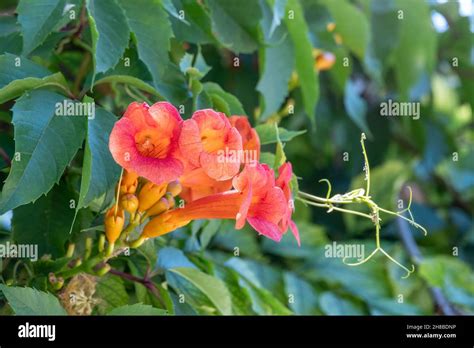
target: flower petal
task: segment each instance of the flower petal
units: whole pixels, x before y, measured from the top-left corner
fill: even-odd
[[[277,225],[264,219],[257,217],[253,217],[255,218],[248,218],[247,220],[252,227],[261,234],[275,241],[280,242],[282,235]]]

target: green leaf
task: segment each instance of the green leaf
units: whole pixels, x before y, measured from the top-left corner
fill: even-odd
[[[121,83],[134,86],[145,92],[149,93],[156,96],[161,96],[154,88],[154,87],[140,79],[132,76],[122,75],[108,75],[95,81],[95,86],[104,83]]]
[[[65,169],[81,146],[85,135],[85,117],[79,116],[56,116],[56,105],[72,101],[60,95],[51,92],[40,90],[36,90],[23,95],[13,107],[13,123],[15,127],[15,157],[12,163],[12,168],[3,188],[0,203],[0,214],[19,206],[33,201],[50,190],[54,183],[59,181]]]
[[[204,90],[214,103],[214,97],[222,103],[224,103],[218,110],[225,113],[229,116],[234,115],[246,115],[241,103],[236,97],[229,93],[224,91],[218,84],[211,82],[207,82],[203,84]]]
[[[166,247],[159,250],[158,254],[158,258],[156,263],[156,267],[161,270],[169,270],[175,268],[183,267],[190,268],[197,268],[186,256],[182,250],[172,247]]]
[[[175,280],[179,278],[183,279],[203,293],[221,314],[226,315],[232,314],[232,304],[230,294],[224,283],[220,280],[195,269],[181,267],[179,268],[170,269],[167,273],[167,278],[169,282],[171,277],[171,279]],[[177,281],[171,281],[176,287]],[[180,285],[177,289],[181,289]]]
[[[371,28],[371,41],[368,46],[372,46],[375,57],[383,64],[384,68],[389,66],[388,62],[393,57],[394,49],[398,46],[399,31],[402,21],[398,19],[398,9],[396,5],[396,0],[390,0],[387,2],[372,1],[371,6],[370,26]],[[387,38],[391,38],[388,41]]]
[[[369,302],[370,314],[373,315],[421,315],[423,314],[419,307],[413,305],[408,303],[399,303],[396,299],[392,297],[393,298],[383,298],[373,299]]]
[[[141,0],[134,1],[122,0],[118,1],[124,12],[131,30],[136,38],[139,57],[146,65],[152,76],[156,87],[168,66],[169,61],[168,52],[170,49],[170,39],[173,35],[167,13],[159,1]]]
[[[19,31],[20,27],[15,16],[14,15],[6,16],[5,15],[0,17],[0,35],[1,37],[10,35],[11,34]]]
[[[162,0],[162,3],[164,8],[170,15],[184,23],[189,24],[184,18],[182,19],[172,0]]]
[[[278,35],[283,37],[275,44],[271,43],[260,51],[261,68],[259,81],[256,89],[262,94],[261,114],[258,120],[263,122],[274,113],[278,111],[288,93],[288,84],[295,64],[294,49],[285,26],[281,26]],[[264,18],[269,17],[269,9],[264,6]],[[272,22],[272,29],[274,24],[276,22]]]
[[[53,74],[49,71],[41,66],[36,64],[25,58],[16,56],[9,54],[0,56],[0,104],[4,103],[21,95],[27,90],[33,89],[45,86],[54,86],[67,91],[67,83],[60,72]]]
[[[130,33],[126,18],[122,10],[115,0],[87,0],[86,2],[89,18],[89,22],[91,29],[93,46],[94,68],[94,74],[106,71],[115,66],[123,54],[128,45]]]
[[[346,111],[350,117],[359,128],[359,129],[367,134],[369,138],[372,138],[372,134],[368,126],[366,118],[367,110],[367,104],[365,100],[360,95],[360,88],[356,81],[349,79],[346,83],[345,87],[344,98],[344,103]]]
[[[263,315],[288,315],[293,313],[286,307],[274,296],[275,278],[275,272],[271,269],[267,267],[263,268],[258,263],[254,262],[244,261],[240,262],[238,258],[232,258],[230,263],[226,262],[232,269],[239,273],[239,284],[250,296],[252,304],[252,310],[258,314]]]
[[[106,315],[113,316],[145,316],[162,315],[166,315],[169,313],[165,310],[153,307],[152,306],[140,303],[136,303],[138,304],[128,305],[114,308]]]
[[[241,0],[206,0],[211,12],[213,31],[220,41],[224,45],[236,53],[250,53],[254,51],[258,48],[258,26],[262,13],[258,1],[247,1],[244,7]]]
[[[430,73],[434,68],[436,57],[436,33],[433,28],[429,3],[424,1],[396,0],[397,7],[403,14],[403,20],[400,20],[400,32],[399,43],[394,53],[395,74],[401,98],[406,99],[412,96],[414,85],[420,82],[424,74]]]
[[[53,30],[57,24],[61,21],[65,4],[65,0],[21,0],[17,8],[18,18],[18,22],[21,24],[23,37],[23,54],[27,55],[40,45]]]
[[[287,0],[273,0],[274,4],[273,5],[273,16],[271,25],[270,30],[270,35],[272,35],[276,29],[280,26],[282,20],[285,14],[285,11]]]
[[[252,301],[249,292],[244,288],[239,285],[239,276],[237,272],[232,269],[219,265],[215,265],[216,276],[220,278],[226,285],[231,295],[232,303],[232,311],[233,315],[254,315],[255,313],[252,308]]]
[[[21,55],[22,47],[22,37],[20,32],[14,32],[8,35],[4,36],[0,36],[0,54],[9,53],[17,55]]]
[[[312,125],[315,125],[314,115],[317,102],[319,98],[319,82],[314,67],[314,61],[312,53],[312,45],[308,35],[309,30],[305,20],[303,11],[300,4],[297,0],[289,0],[287,4],[287,14],[293,13],[294,17],[289,15],[285,17],[285,22],[295,49],[295,58],[296,70],[300,82],[305,111],[311,121]]]
[[[335,21],[336,25],[336,32],[340,34],[343,44],[350,48],[359,59],[363,60],[370,38],[370,30],[368,21],[365,15],[355,6],[346,0],[335,1],[325,0],[324,2]]]
[[[85,149],[80,192],[79,200],[77,208],[87,207],[92,201],[106,193],[117,181],[120,175],[121,170],[114,160],[109,149],[109,135],[117,119],[113,114],[101,108],[97,108],[95,112],[95,118],[88,120],[88,126]],[[93,103],[93,99],[87,98],[85,102]]]
[[[101,278],[96,287],[96,293],[97,297],[101,299],[104,306],[106,312],[111,310],[113,308],[126,306],[129,301],[129,297],[126,291],[123,280],[117,276],[109,275]]]
[[[426,258],[420,263],[419,270],[420,276],[432,286],[438,287],[442,287],[445,285],[445,281],[448,276],[456,276],[457,278],[474,292],[474,274],[468,265],[455,257],[450,257],[441,255]]]
[[[212,26],[210,17],[208,13],[204,8],[202,4],[194,0],[174,0],[178,11],[184,11],[185,15],[185,21],[189,22],[187,24],[182,20],[174,18],[170,19],[173,27],[173,31],[176,37],[180,41],[186,41],[191,43],[200,44],[212,43],[216,41],[212,32]]]
[[[297,314],[302,315],[308,315],[317,314],[318,300],[315,289],[306,281],[292,272],[285,272],[284,275],[285,289],[288,296],[292,296],[293,301],[289,301],[289,305],[292,310]]]
[[[278,139],[276,129],[274,124],[263,124],[255,127],[256,130],[259,136],[261,145],[271,144],[273,143],[277,143]],[[290,131],[280,127],[278,129],[278,135],[281,142],[287,142],[299,135],[306,133],[306,130],[298,131]]]
[[[217,234],[221,226],[222,222],[222,220],[214,219],[210,219],[202,229],[199,240],[202,249],[205,249],[208,245],[213,237]]]
[[[13,238],[17,243],[24,244],[38,245],[38,258],[42,255],[49,254],[55,257],[59,257],[65,254],[65,243],[69,237],[69,228],[74,218],[74,205],[71,205],[71,201],[75,202],[76,197],[73,192],[69,191],[65,184],[59,186],[55,186],[47,195],[40,198],[35,202],[16,208],[13,213],[12,226]]]
[[[258,257],[261,253],[260,247],[257,241],[257,236],[254,230],[247,225],[241,230],[235,230],[234,223],[230,220],[223,220],[219,231],[212,240],[212,245],[220,246],[219,248],[233,252],[238,248],[240,254],[254,257]]]
[[[17,316],[18,315],[68,315],[64,309],[60,304],[58,300],[54,295],[31,288],[24,287],[9,287],[0,283],[0,289],[3,293],[9,304]]]
[[[322,311],[328,315],[362,315],[366,314],[361,303],[356,303],[340,296],[338,296],[330,292],[326,292],[321,295],[319,301]]]

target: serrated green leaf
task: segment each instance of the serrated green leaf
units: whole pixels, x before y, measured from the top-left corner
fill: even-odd
[[[13,15],[9,15],[11,16],[1,16],[0,19],[0,35],[1,37],[10,35],[11,34],[19,31],[20,27],[18,23],[17,22],[17,18]]]
[[[317,73],[314,68],[314,61],[312,53],[312,45],[308,35],[309,30],[305,20],[303,10],[300,4],[297,0],[288,0],[287,7],[287,13],[292,10],[293,16],[285,16],[285,22],[293,44],[295,52],[295,65],[301,87],[303,98],[305,112],[310,119],[313,126],[315,125],[315,120],[314,116],[317,102],[319,98],[319,83]]]
[[[396,5],[399,11],[403,12],[403,20],[400,20],[400,26],[399,41],[397,46],[394,51],[394,60],[396,80],[398,85],[399,92],[402,99],[411,99],[413,86],[420,82],[424,75],[429,73],[433,70],[436,57],[436,33],[433,27],[429,3],[422,1],[397,0]]]
[[[40,1],[36,0],[20,0],[17,10],[18,14],[18,22],[21,24],[23,37],[23,54],[27,55],[42,43],[50,33],[62,19],[63,11],[66,0],[44,0]]]
[[[289,301],[289,305],[295,314],[304,315],[308,315],[317,314],[318,304],[318,298],[316,294],[316,290],[306,281],[292,272],[285,272],[284,275],[285,291],[289,298],[291,297],[291,301]]]
[[[94,64],[94,74],[106,71],[115,66],[127,48],[129,41],[130,33],[128,23],[122,10],[115,0],[87,0],[86,3],[91,31],[92,35]]]
[[[21,95],[27,90],[38,88],[44,86],[51,86],[56,87],[62,90],[67,90],[67,83],[60,72],[53,74],[46,69],[25,58],[15,56],[11,54],[6,54],[1,56],[0,57],[0,104],[4,103]]]
[[[65,243],[69,237],[69,228],[74,218],[74,205],[71,205],[71,201],[75,202],[76,198],[73,192],[69,191],[64,182],[62,184],[53,188],[46,196],[42,196],[35,202],[16,208],[13,213],[12,226],[13,239],[20,244],[37,245],[38,249],[38,258],[46,254],[52,255],[54,257],[59,257],[65,254]]]
[[[216,276],[220,278],[223,282],[224,281],[231,295],[232,305],[232,309],[233,315],[251,315],[255,314],[252,308],[252,301],[250,295],[247,290],[239,285],[239,276],[237,272],[229,268],[219,265],[215,265]]]
[[[15,287],[9,287],[0,283],[0,288],[16,315],[68,315],[64,309],[60,304],[58,300],[54,295],[31,288]]]
[[[135,304],[122,306],[114,308],[106,314],[112,316],[145,316],[164,315],[168,315],[168,312],[165,310],[153,307],[152,306],[140,303]]]
[[[207,82],[203,84],[204,90],[211,99],[212,100],[213,98],[221,104],[215,105],[220,111],[225,113],[229,116],[234,115],[246,115],[241,103],[235,96],[229,93],[224,91],[218,84],[211,82]]]
[[[92,201],[106,193],[118,180],[121,170],[112,157],[109,148],[109,135],[117,119],[113,114],[101,108],[96,108],[94,119],[89,119],[87,133],[82,175],[80,194],[77,209],[88,206]],[[93,103],[92,99],[88,98],[83,101]]]
[[[256,50],[258,46],[258,26],[261,16],[261,10],[258,1],[249,1],[243,6],[241,0],[206,0],[210,9],[213,28],[215,34],[224,45],[236,53],[250,53]]]
[[[121,307],[127,305],[129,301],[129,296],[126,291],[123,280],[117,276],[108,275],[100,279],[96,286],[96,294],[97,298],[101,299],[101,302],[104,307],[106,312],[111,310],[112,308]]]
[[[279,38],[277,43],[271,43],[260,50],[260,57],[261,63],[260,74],[260,78],[256,88],[262,95],[262,103],[260,112],[259,121],[263,122],[274,113],[278,111],[288,93],[288,83],[294,68],[294,48],[285,26],[281,25],[278,31],[273,34]],[[264,20],[267,19],[265,23],[271,21],[266,17],[270,17],[269,10],[266,5],[263,9]],[[275,25],[275,17],[273,17],[271,28]],[[267,29],[271,32],[271,29]]]
[[[277,143],[278,140],[275,125],[271,124],[263,124],[255,127],[260,139],[260,143],[263,145]],[[281,142],[287,142],[299,135],[306,133],[306,130],[298,131],[290,131],[280,127],[278,129],[278,135]]]
[[[3,188],[0,203],[0,212],[4,212],[35,200],[50,190],[54,183],[58,182],[66,167],[70,162],[81,145],[85,135],[86,117],[78,116],[55,116],[56,104],[66,101],[73,102],[60,95],[51,92],[40,90],[35,90],[24,95],[18,100],[13,108],[13,123],[15,127],[15,152],[17,157],[12,163],[12,168]]]
[[[180,41],[184,41],[192,43],[201,44],[211,43],[216,41],[212,32],[212,28],[210,16],[202,4],[194,0],[174,0],[174,3],[178,11],[184,11],[186,23],[182,20],[171,17],[171,22],[173,27],[173,31],[176,37]]]
[[[119,0],[120,5],[124,11],[128,24],[136,39],[139,57],[146,65],[152,76],[156,87],[168,66],[169,61],[168,52],[170,48],[170,40],[173,36],[170,23],[166,12],[160,1],[141,0],[133,1],[123,0]]]
[[[361,131],[365,132],[372,139],[372,134],[368,126],[366,118],[367,110],[367,102],[360,95],[360,86],[354,81],[349,79],[346,83],[345,87],[344,96],[344,105],[348,114]]]
[[[323,3],[328,7],[328,9],[334,19],[336,26],[336,32],[340,34],[342,39],[343,44],[351,49],[359,59],[363,59],[370,40],[370,30],[368,21],[364,13],[357,8],[357,7],[346,0],[334,1],[327,0]]]
[[[229,291],[222,281],[193,268],[188,268],[180,267],[178,268],[170,269],[167,273],[167,278],[169,282],[170,280],[169,274],[172,274],[185,280],[195,287],[204,294],[220,313],[224,315],[228,315],[232,314],[232,304]]]
[[[319,303],[321,307],[322,311],[328,315],[364,315],[363,305],[360,303],[358,303],[334,294],[330,292],[324,292],[319,299]]]
[[[273,11],[273,15],[270,30],[270,35],[272,35],[276,29],[280,26],[282,20],[285,14],[286,4],[287,4],[287,0],[272,0],[273,4],[272,11]]]

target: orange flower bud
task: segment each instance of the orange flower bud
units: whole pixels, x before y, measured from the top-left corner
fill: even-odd
[[[182,190],[182,186],[179,181],[175,180],[177,181],[170,182],[167,187],[167,192],[171,193],[172,196],[175,197],[179,195],[180,194]]]
[[[124,225],[125,219],[124,212],[121,208],[117,209],[117,214],[115,217],[115,208],[113,205],[107,212],[104,220],[105,230],[106,235],[109,243],[114,243],[119,237]]]
[[[138,185],[138,176],[136,173],[132,172],[124,171],[122,178],[120,190],[121,195],[122,194],[131,194],[135,193],[136,190]]]
[[[161,199],[147,211],[148,216],[152,216],[160,214],[169,209],[170,206],[167,198],[163,197]]]
[[[166,192],[167,183],[162,183],[164,184],[157,185],[151,182],[147,182],[141,189],[138,197],[139,201],[138,211],[143,212],[149,209],[163,197]]]
[[[133,184],[138,178],[138,174],[135,173],[130,171],[124,171],[122,178],[122,185],[128,185],[126,186]]]
[[[120,202],[121,208],[128,212],[128,213],[133,214],[135,213],[138,207],[139,203],[138,198],[133,194],[127,194],[123,196],[122,196],[120,200]]]
[[[145,226],[142,233],[141,238],[151,238],[159,236],[173,231],[188,224],[191,220],[176,219],[171,215],[169,213],[165,213],[158,216],[150,220]]]
[[[136,191],[138,184],[138,180],[136,180],[133,184],[129,186],[121,185],[120,190],[120,194],[134,194]]]

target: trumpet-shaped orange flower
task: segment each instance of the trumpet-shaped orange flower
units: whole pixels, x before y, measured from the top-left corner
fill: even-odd
[[[266,165],[258,164],[256,165],[247,165],[241,173],[233,179],[234,190],[207,196],[188,203],[184,208],[176,209],[162,214],[151,220],[145,227],[143,231],[143,236],[149,238],[165,234],[185,225],[195,219],[236,219],[236,228],[240,229],[244,226],[246,221],[261,234],[278,242],[284,233],[282,221],[287,215],[287,200],[282,189],[276,184],[273,171]]]
[[[188,203],[206,196],[227,191],[232,188],[232,179],[220,181],[214,179],[208,176],[202,167],[195,168],[188,170],[186,165],[184,173],[179,180],[182,186],[182,191],[179,196]]]
[[[132,171],[156,184],[167,182],[177,179],[183,172],[183,165],[179,158],[179,147],[178,143],[181,127],[183,121],[177,110],[171,104],[164,102],[159,102],[149,106],[145,103],[132,102],[129,106],[124,115],[115,125],[110,135],[109,147],[115,161],[128,171]]]
[[[286,211],[280,223],[280,229],[283,231],[287,231],[288,227],[291,229],[292,233],[300,246],[300,238],[298,229],[291,217],[294,210],[294,203],[291,190],[290,182],[293,176],[292,167],[291,163],[288,162],[279,167],[279,175],[276,181],[276,185],[281,188],[285,196],[286,202]]]
[[[246,116],[231,116],[229,119],[231,125],[237,129],[242,138],[242,146],[244,151],[244,155],[242,157],[242,163],[248,163],[252,160],[259,161],[260,157],[260,140],[256,130],[252,128]]]
[[[192,118],[184,121],[179,141],[180,148],[182,153],[190,163],[192,169],[197,168],[202,168],[207,175],[211,178],[219,181],[224,180],[229,180],[237,174],[240,168],[240,163],[238,157],[242,150],[242,139],[238,131],[230,124],[229,120],[224,114],[216,112],[210,109],[196,111],[193,115]]]

